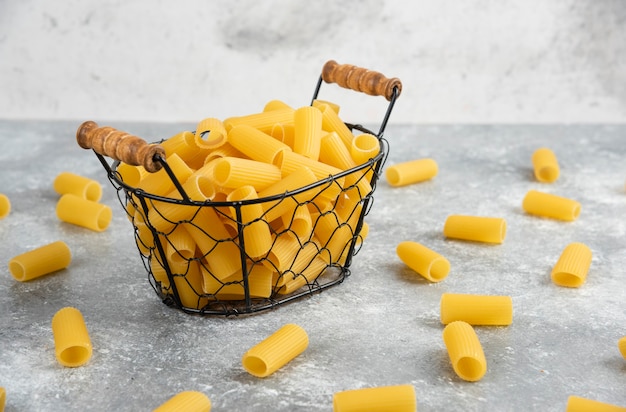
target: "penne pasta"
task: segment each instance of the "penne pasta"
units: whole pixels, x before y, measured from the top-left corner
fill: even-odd
[[[0,387],[0,412],[4,412],[5,407],[6,403],[6,391],[4,387]]]
[[[174,264],[187,264],[185,263],[194,257],[196,245],[192,237],[183,225],[177,225],[167,236],[167,242],[165,245],[166,254],[168,261]]]
[[[132,187],[137,187],[143,178],[147,177],[148,173],[143,166],[135,166],[129,165],[125,163],[120,163],[116,170],[117,173],[119,174],[122,181]]]
[[[295,324],[286,324],[271,335],[259,343],[248,350],[242,357],[242,365],[247,372],[257,377],[267,377],[285,365],[306,350],[309,342],[307,333],[304,329]]]
[[[110,207],[106,205],[79,197],[73,194],[66,194],[61,197],[57,203],[56,210],[57,217],[62,221],[100,232],[104,231],[110,224],[112,217],[112,211]]]
[[[81,366],[88,362],[92,354],[92,346],[87,328],[82,313],[77,309],[73,307],[65,307],[56,312],[52,319],[52,330],[54,339],[56,360],[62,365],[68,367],[76,367]]]
[[[620,338],[617,345],[620,352],[623,358],[626,359],[626,336],[625,336],[621,338]]]
[[[205,294],[211,295],[221,300],[240,300],[245,299],[245,292],[243,276],[241,270],[226,279],[219,280],[205,269],[207,268],[202,268],[203,282],[203,290]],[[270,297],[272,290],[273,274],[272,270],[259,264],[248,267],[248,289],[250,298],[266,298]]]
[[[592,259],[592,252],[585,244],[576,242],[568,245],[563,251],[559,259],[551,271],[551,278],[554,283],[560,286],[571,287],[579,287],[585,282]]]
[[[286,213],[281,216],[283,227],[291,231],[298,239],[308,239],[312,233],[313,225],[311,215],[307,206],[305,205],[299,205],[290,213]]]
[[[318,108],[310,106],[305,106],[295,110],[294,115],[294,144],[293,151],[314,160],[319,160],[321,139],[322,131],[322,113]]]
[[[197,169],[203,165],[205,157],[207,156],[211,149],[204,147],[199,147],[196,141],[196,135],[192,132],[188,131],[184,131],[160,143],[161,146],[165,149],[166,155],[166,159],[169,165],[171,155],[175,154],[187,164],[191,169]],[[184,179],[180,179],[179,180],[184,181]]]
[[[154,412],[210,412],[211,408],[211,401],[205,394],[195,391],[184,391],[175,395],[153,411]]]
[[[393,165],[387,168],[385,172],[386,180],[392,186],[396,187],[408,185],[425,181],[431,179],[437,175],[438,171],[438,166],[435,160],[427,158],[428,159],[419,159]]]
[[[269,226],[266,221],[261,220],[263,213],[263,208],[260,203],[243,205],[240,207],[241,215],[241,230],[243,233],[244,248],[248,256],[252,258],[260,257],[266,254],[270,249],[272,245],[272,239]],[[236,201],[257,199],[257,194],[252,186],[243,186],[230,193],[227,199],[232,202]]]
[[[256,191],[261,191],[275,183],[281,179],[281,171],[277,166],[253,160],[230,157],[225,157],[217,160],[213,170],[215,181],[217,185],[232,189],[236,189],[246,185],[252,186]]]
[[[316,99],[312,102],[312,106],[319,108],[325,105],[332,109],[335,113],[339,114],[340,108],[341,107],[337,104],[329,101],[324,100]]]
[[[292,266],[294,259],[301,249],[301,244],[297,237],[287,231],[276,238],[267,257],[262,263],[273,271],[282,272],[287,270]]]
[[[271,129],[276,123],[287,124],[293,123],[293,117],[294,109],[288,107],[284,107],[257,113],[224,119],[223,123],[228,131],[238,125],[245,125],[257,129],[262,132],[269,133]]]
[[[328,132],[336,132],[346,147],[351,148],[354,136],[352,132],[339,117],[337,112],[333,108],[333,106],[326,104],[320,104],[317,106],[322,113],[322,129]]]
[[[560,172],[558,161],[553,151],[547,148],[540,148],[535,151],[532,156],[532,163],[535,177],[539,182],[548,183],[552,183],[558,179]]]
[[[68,267],[71,262],[71,253],[69,248],[65,242],[61,241],[56,241],[29,251],[14,257],[8,262],[9,270],[14,278],[19,281],[28,281],[44,275],[52,273]]]
[[[354,161],[358,164],[362,164],[367,162],[376,156],[380,151],[380,142],[376,136],[369,134],[360,134],[352,139],[350,149],[350,153]]]
[[[227,141],[227,133],[224,125],[221,120],[214,118],[205,118],[197,125],[194,137],[194,144],[200,149],[215,149],[224,145]]]
[[[0,194],[0,219],[2,219],[9,215],[11,208],[11,203],[9,198],[5,195],[1,193]]]
[[[455,321],[448,324],[443,331],[443,339],[449,355],[451,363],[456,374],[463,380],[473,382],[482,379],[487,369],[487,363],[482,346],[472,326],[463,321]]]
[[[431,282],[439,282],[446,278],[450,270],[450,263],[445,257],[421,244],[411,241],[405,241],[398,244],[396,250],[397,254],[402,261],[413,270]]]
[[[501,244],[504,240],[506,235],[506,222],[503,218],[485,217],[458,215],[449,215],[445,222],[443,231],[445,237],[449,238],[480,242]]]
[[[522,205],[524,210],[529,214],[544,217],[567,221],[575,221],[579,216],[581,211],[581,207],[580,203],[574,200],[559,196],[530,189],[524,197]]]
[[[320,142],[320,149],[319,160],[322,162],[335,167],[341,170],[347,170],[357,166],[357,162],[353,159],[349,148],[345,146],[341,139],[336,132],[328,132],[322,136]]]
[[[400,412],[415,412],[417,408],[417,403],[414,385],[407,384],[405,385],[385,386],[369,388],[348,390],[335,393],[333,397],[333,412],[385,412],[389,411]]]
[[[463,321],[471,325],[511,325],[513,314],[512,300],[510,296],[494,296],[465,294],[443,293],[441,297],[440,306],[440,316],[442,324],[447,324],[457,321]]]
[[[274,164],[275,160],[279,153],[293,150],[288,145],[259,130],[245,124],[233,127],[228,133],[228,143],[254,161],[270,164]]]
[[[271,100],[265,104],[264,109],[263,107],[263,112],[265,112],[282,109],[287,109],[294,110],[293,108],[286,103],[280,100]]]
[[[572,395],[568,397],[568,399],[566,407],[565,412],[587,412],[591,411],[596,412],[626,412],[626,407],[623,407],[616,405],[606,403],[581,397]]]
[[[174,184],[164,168],[154,173],[150,173],[141,180],[137,186],[138,188],[143,190],[148,193],[159,196],[166,196],[175,189]],[[179,181],[184,182],[190,177],[193,171],[177,153],[173,153],[166,158],[168,164]]]
[[[92,201],[98,202],[101,198],[102,194],[102,186],[95,180],[83,176],[68,172],[62,172],[56,176],[53,183],[53,187],[56,192],[61,195],[70,193],[82,198]]]
[[[191,261],[180,262],[168,261],[168,265],[172,273],[174,281],[174,285],[178,293],[182,306],[188,308],[200,308],[208,302],[207,298],[201,296],[203,291],[203,277],[201,271],[201,266],[197,260],[189,260]]]

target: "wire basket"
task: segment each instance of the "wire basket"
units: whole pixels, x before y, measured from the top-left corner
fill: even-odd
[[[350,65],[342,65],[330,60],[325,64],[315,89],[311,105],[317,100],[322,82],[335,83],[342,87],[372,95],[382,95],[390,102],[377,134],[357,124],[345,123],[349,130],[375,136],[380,147],[376,155],[360,165],[284,193],[254,198],[242,196],[240,200],[214,199],[201,201],[192,200],[166,158],[164,149],[159,143],[148,144],[144,140],[109,127],[101,127],[90,121],[83,123],[76,132],[80,147],[93,150],[105,169],[133,226],[136,243],[151,285],[164,303],[190,313],[209,315],[227,315],[259,312],[312,294],[342,282],[350,273],[352,258],[359,250],[366,235],[367,226],[364,220],[372,205],[377,179],[388,154],[388,142],[382,137],[395,102],[401,91],[401,82],[396,78],[388,79],[380,73]],[[120,170],[122,165],[142,166],[149,172],[159,172],[175,189],[178,196],[160,196],[125,181]],[[115,159],[110,165],[104,156]]]

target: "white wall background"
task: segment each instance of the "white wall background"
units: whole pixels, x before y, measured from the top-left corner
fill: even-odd
[[[205,117],[222,118],[259,111],[268,100],[279,99],[296,106],[308,104],[323,63],[330,59],[374,69],[403,81],[403,93],[391,117],[394,123],[581,122],[626,122],[626,0],[432,0],[279,0],[179,1],[151,0],[0,0],[0,118],[88,119],[170,121],[197,121]],[[344,98],[337,86],[322,87],[322,96],[341,103],[345,120],[366,123],[382,116],[386,100],[350,92]]]

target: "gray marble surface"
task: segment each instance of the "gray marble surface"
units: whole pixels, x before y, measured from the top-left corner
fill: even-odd
[[[213,401],[213,411],[331,411],[333,394],[341,390],[408,383],[414,385],[419,411],[564,411],[569,394],[626,406],[626,361],[620,356],[616,343],[626,332],[626,126],[526,125],[442,126],[390,125],[386,134],[391,146],[388,164],[429,156],[439,162],[439,176],[428,182],[397,189],[380,180],[368,220],[371,231],[351,268],[352,274],[344,283],[318,294],[255,316],[223,318],[188,315],[163,305],[150,287],[132,238],[131,229],[95,155],[78,147],[73,139],[78,122],[14,121],[0,121],[0,191],[10,197],[13,209],[0,223],[0,383],[7,390],[7,411],[150,411],[181,390],[200,390]],[[513,323],[507,327],[476,327],[489,364],[483,380],[472,384],[459,379],[451,368],[441,335],[439,300],[443,292],[511,295],[514,308]],[[104,187],[103,201],[114,209],[113,221],[106,231],[98,233],[58,221],[54,211],[58,196],[52,189],[53,178],[63,170],[98,179]],[[287,322],[299,323],[309,334],[310,344],[305,352],[269,378],[254,378],[241,368],[242,353]],[[83,311],[95,352],[87,365],[71,370],[56,363],[50,322],[55,311],[70,304]],[[10,257],[60,238],[70,245],[73,263],[65,270],[25,283],[14,281],[6,266]],[[442,225],[449,213],[504,217],[509,229],[503,245],[486,245],[444,239]],[[440,283],[430,284],[401,264],[394,251],[401,240],[415,240],[443,254],[451,263],[450,275]],[[587,282],[577,289],[557,287],[548,276],[563,248],[572,241],[585,242],[594,252]],[[528,216],[521,209],[522,197],[532,188],[579,200],[583,208],[578,220],[568,223]],[[539,146],[550,146],[561,161],[561,178],[552,185],[540,184],[532,178],[530,155]],[[195,126],[187,124],[112,123],[149,140],[156,140]]]

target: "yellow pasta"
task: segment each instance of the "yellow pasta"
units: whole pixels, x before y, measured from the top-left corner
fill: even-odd
[[[244,242],[245,246],[243,246],[248,256],[255,258],[265,255],[270,249],[272,245],[272,239],[269,226],[266,221],[260,219],[263,214],[263,208],[261,204],[256,203],[241,206],[241,219]],[[257,194],[252,186],[243,186],[230,193],[227,199],[228,201],[251,200],[257,198]]]
[[[306,157],[297,153],[289,151],[290,152],[285,151],[280,153],[277,157],[275,163],[280,169],[282,176],[284,177],[303,167],[309,168],[315,175],[318,180],[325,179],[332,175],[336,175],[342,171],[337,168],[315,160]],[[337,179],[339,180],[343,182],[343,179]]]
[[[85,199],[72,194],[66,194],[61,197],[57,203],[56,210],[57,217],[62,221],[80,226],[99,232],[106,230],[110,223],[112,218],[112,209],[107,205]]]
[[[387,182],[392,186],[396,187],[408,185],[425,181],[431,179],[437,175],[438,171],[438,166],[435,160],[429,158],[425,158],[392,165],[386,169],[385,174]]]
[[[286,193],[309,185],[316,182],[317,178],[313,172],[307,167],[302,167],[295,170],[290,174],[258,193],[259,198],[263,198]],[[265,219],[270,222],[291,211],[300,203],[305,202],[315,196],[321,189],[318,188],[310,190],[274,201],[263,202],[263,206],[265,211]]]
[[[291,213],[283,214],[281,218],[284,228],[288,228],[292,232],[300,239],[308,239],[310,236],[313,228],[313,224],[310,212],[306,205],[298,205]]]
[[[589,411],[598,412],[626,412],[626,407],[623,407],[598,401],[572,395],[568,397],[568,399],[565,411],[568,412],[591,412]]]
[[[335,167],[341,170],[347,170],[357,166],[357,162],[352,158],[349,148],[345,146],[341,139],[336,132],[328,132],[321,137],[319,160],[322,162]]]
[[[320,153],[320,149],[322,129],[322,113],[318,108],[310,106],[304,106],[294,111],[294,144],[293,151],[303,155],[314,160],[318,160]]]
[[[317,106],[322,113],[322,126],[324,131],[331,132],[336,132],[346,147],[351,148],[354,136],[352,132],[339,117],[338,114],[331,105],[325,104],[320,104]]]
[[[569,244],[563,251],[559,259],[553,268],[551,274],[552,281],[558,285],[568,287],[579,287],[585,282],[592,259],[592,251],[583,243],[574,242]]]
[[[580,203],[574,200],[559,196],[534,190],[528,191],[523,200],[523,208],[528,214],[544,217],[567,221],[575,221],[579,216],[581,211],[581,207]]]
[[[125,163],[120,163],[116,170],[120,177],[123,182],[132,187],[137,187],[141,180],[147,176],[149,172],[147,172],[143,166],[135,166],[129,165]]]
[[[195,145],[201,149],[214,149],[221,146],[227,142],[227,132],[221,120],[214,118],[205,118],[197,125],[194,137]]]
[[[89,200],[97,202],[101,199],[102,193],[102,186],[95,180],[83,176],[68,172],[62,172],[56,176],[53,183],[53,187],[56,192],[61,195],[70,193]]]
[[[279,293],[284,294],[290,293],[295,290],[305,285],[307,281],[311,282],[318,277],[326,266],[325,261],[322,269],[318,264],[321,260],[318,256],[320,248],[316,242],[312,241],[302,245],[300,250],[298,250],[289,269],[285,271],[275,271],[273,279],[274,285],[278,288],[287,285],[285,288],[279,290]]]
[[[62,365],[68,367],[76,367],[81,366],[88,362],[92,354],[92,346],[88,331],[82,314],[79,310],[73,307],[65,307],[56,312],[52,319],[52,330],[54,339],[56,360]]]
[[[199,147],[196,141],[196,137],[194,133],[189,131],[184,131],[160,143],[165,150],[166,154],[166,159],[169,165],[169,159],[173,153],[182,159],[191,169],[197,169],[203,165],[205,158],[211,150],[208,148]]]
[[[333,397],[333,412],[385,412],[389,411],[400,412],[415,412],[417,408],[417,402],[414,386],[407,384],[405,385],[385,386],[369,388],[348,390],[335,393]]]
[[[361,164],[365,163],[376,156],[380,151],[380,142],[376,136],[369,134],[361,134],[352,139],[350,149],[350,153],[352,157],[357,164]]]
[[[0,412],[4,412],[4,410],[6,403],[6,391],[4,387],[0,387]]]
[[[6,217],[10,213],[11,207],[10,199],[5,195],[1,193],[0,194],[0,219],[2,219]]]
[[[408,266],[423,277],[432,282],[437,282],[441,281],[447,277],[450,270],[450,263],[445,257],[421,244],[411,241],[404,241],[397,245],[396,252],[400,259]]]
[[[299,253],[301,246],[300,242],[297,237],[288,232],[282,234],[276,238],[266,259],[262,263],[272,270],[281,272],[290,268],[296,255]]]
[[[325,100],[315,99],[312,104],[313,106],[318,108],[318,109],[323,106],[327,106],[331,109],[336,113],[339,114],[340,108],[338,104],[328,101]]]
[[[228,133],[228,141],[231,145],[251,159],[269,164],[273,164],[279,153],[292,150],[288,145],[255,128],[244,124],[233,127]]]
[[[172,181],[164,168],[154,173],[150,173],[141,180],[137,186],[139,188],[150,194],[161,196],[165,196],[175,189],[174,183]],[[168,164],[179,181],[184,182],[190,177],[193,171],[177,153],[173,153],[166,158]]]
[[[556,157],[553,151],[547,148],[540,148],[535,151],[532,156],[532,162],[535,176],[538,181],[546,183],[552,183],[558,179],[560,171],[559,165]]]
[[[210,412],[211,408],[211,401],[205,394],[195,391],[183,391],[170,398],[170,399],[154,410],[153,412]]]
[[[506,234],[506,221],[502,218],[486,217],[459,215],[449,215],[445,222],[443,231],[445,237],[450,238],[479,242],[500,244],[504,241]]]
[[[224,300],[240,300],[245,298],[245,292],[242,272],[240,270],[235,274],[225,279],[217,279],[203,267],[202,269],[203,281],[203,289],[204,293],[215,296],[216,298]],[[272,292],[273,271],[259,264],[248,267],[248,290],[251,298],[269,298]]]
[[[487,368],[487,363],[482,346],[474,330],[471,325],[463,321],[455,321],[448,324],[443,331],[443,339],[449,355],[451,363],[455,372],[461,379],[472,382],[480,380],[485,375]]]
[[[196,245],[192,237],[183,225],[179,225],[167,235],[167,241],[165,248],[168,261],[175,263],[184,263],[189,260],[194,258]]]
[[[441,297],[440,306],[440,316],[442,324],[448,324],[455,321],[463,321],[471,325],[508,325],[512,324],[513,312],[512,300],[510,296],[480,295],[465,294],[443,293]]]
[[[259,377],[267,377],[305,351],[308,345],[308,336],[305,330],[296,324],[286,324],[271,335],[247,351],[242,358],[242,364],[245,370],[254,376]]]
[[[201,307],[208,302],[207,298],[201,296],[203,289],[203,278],[201,270],[201,266],[197,260],[192,260],[179,263],[180,262],[170,261],[168,262],[181,303],[183,307],[192,308],[197,308]]]
[[[288,109],[293,110],[293,108],[286,103],[282,101],[278,100],[271,100],[265,104],[264,109],[263,107],[263,112],[265,112],[282,109]]]
[[[625,336],[618,340],[618,348],[623,358],[626,359],[626,336]]]
[[[162,290],[170,288],[170,280],[167,274],[167,272],[163,264],[156,256],[152,254],[150,262],[150,269],[153,276],[156,281],[161,283],[161,288]]]
[[[236,117],[231,117],[224,120],[223,122],[228,132],[229,130],[239,125],[246,125],[259,130],[265,133],[269,133],[271,129],[276,123],[287,124],[293,123],[293,117],[294,109],[287,107],[272,110]]]
[[[14,278],[19,281],[28,281],[44,275],[49,274],[68,267],[71,262],[71,253],[69,248],[65,242],[61,241],[57,241],[29,251],[14,257],[10,260],[8,266],[11,273]]]
[[[274,183],[281,179],[281,171],[277,166],[253,160],[230,157],[225,157],[217,160],[213,171],[216,184],[228,188],[235,189],[245,185],[249,185],[253,187],[258,191],[262,191]]]

